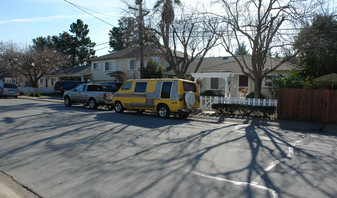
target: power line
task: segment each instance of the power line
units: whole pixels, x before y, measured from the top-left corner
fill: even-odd
[[[103,42],[105,43],[101,43],[94,46],[97,47],[105,44],[109,44],[109,42]]]
[[[69,4],[75,7],[88,14],[103,22],[104,23],[105,23],[113,27],[115,26],[110,23],[98,17],[93,14],[92,14],[84,9],[90,10],[89,9],[85,8],[84,8],[81,6],[73,3],[66,0],[62,0]],[[92,10],[90,11],[94,12],[98,13],[99,12],[93,11]]]

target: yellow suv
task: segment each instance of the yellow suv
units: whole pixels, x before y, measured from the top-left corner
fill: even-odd
[[[155,110],[158,112],[158,116],[162,118],[167,118],[172,113],[179,115],[179,117],[186,118],[192,112],[200,111],[200,93],[197,84],[191,81],[181,79],[167,78],[161,79],[135,79],[126,81],[118,91],[113,96],[113,103],[115,107],[115,111],[118,113],[122,113],[126,109],[133,109],[142,112],[145,110]]]

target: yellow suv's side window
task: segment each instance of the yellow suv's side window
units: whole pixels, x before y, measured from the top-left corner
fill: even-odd
[[[132,82],[126,82],[122,88],[120,89],[123,90],[130,90],[132,85]]]
[[[170,99],[171,95],[171,91],[173,82],[163,82],[162,87],[161,94],[161,98],[166,99]]]
[[[145,93],[146,91],[147,86],[147,82],[136,82],[135,86],[134,93]]]

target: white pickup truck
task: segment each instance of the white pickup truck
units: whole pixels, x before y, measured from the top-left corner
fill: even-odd
[[[81,84],[77,85],[74,89],[66,91],[63,96],[64,100],[64,104],[69,107],[74,103],[81,103],[85,106],[89,106],[90,109],[95,109],[99,106],[106,106],[110,108],[111,109],[113,109],[112,96],[113,92],[105,92],[103,86],[101,85],[87,83],[85,84]]]

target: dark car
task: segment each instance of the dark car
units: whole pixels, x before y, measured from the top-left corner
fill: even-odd
[[[117,92],[119,89],[123,84],[124,83],[118,82],[107,82],[103,84],[101,85],[103,85],[106,92]]]
[[[19,89],[17,85],[17,84],[12,83],[8,83],[0,82],[0,97],[13,97],[17,98],[19,94]]]
[[[56,82],[56,83],[54,87],[54,93],[57,93],[61,95],[62,96],[65,91],[70,90],[74,88],[78,85],[82,83],[83,83],[85,82],[77,81],[60,81]]]

